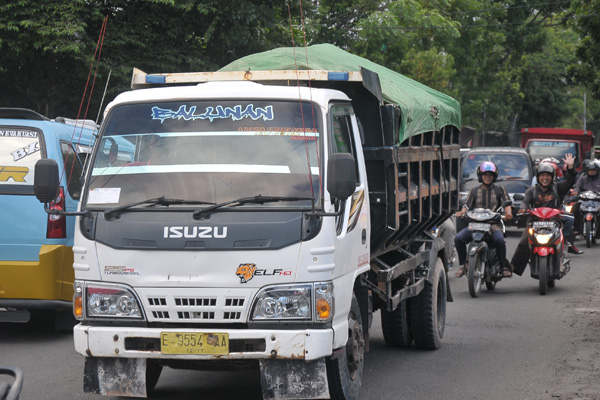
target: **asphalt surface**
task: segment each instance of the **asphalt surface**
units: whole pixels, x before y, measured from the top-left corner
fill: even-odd
[[[411,399],[415,400],[518,399],[600,399],[600,244],[589,250],[578,240],[585,255],[571,255],[572,271],[544,296],[539,296],[537,280],[531,279],[528,268],[523,276],[502,280],[492,292],[483,288],[480,298],[473,299],[469,296],[466,278],[455,278],[452,270],[449,278],[455,301],[448,304],[446,329],[442,348],[434,351],[390,348],[386,346],[381,333],[379,313],[374,316],[371,340],[371,352],[367,353],[360,399],[371,400]],[[25,383],[21,399],[102,399],[100,395],[84,394],[82,390],[83,357],[75,353],[70,333],[56,333],[39,324],[16,325],[0,323],[0,365],[17,365],[25,371]],[[258,371],[221,372],[217,371],[204,372],[167,369],[163,371],[152,399],[165,399],[241,400],[262,398]],[[513,251],[520,233],[511,227],[507,239],[509,257]]]

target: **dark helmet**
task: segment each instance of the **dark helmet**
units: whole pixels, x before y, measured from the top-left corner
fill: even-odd
[[[551,183],[553,182],[556,175],[556,171],[558,167],[555,164],[547,162],[541,162],[537,168],[536,169],[536,178],[539,184],[539,175],[542,173],[548,173],[551,175],[552,179]]]
[[[492,182],[496,182],[499,173],[496,164],[490,161],[484,161],[479,165],[477,169],[477,173],[478,181],[482,183],[482,174],[485,172],[492,172],[493,174],[493,178]]]
[[[587,172],[588,171],[593,170],[597,170],[598,168],[598,166],[593,160],[587,159],[583,161],[583,171]]]

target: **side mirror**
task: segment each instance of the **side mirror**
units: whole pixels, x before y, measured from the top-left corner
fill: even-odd
[[[327,166],[328,170],[327,174],[327,189],[333,199],[345,200],[355,192],[356,186],[356,163],[352,154],[342,153],[330,155]]]
[[[58,166],[55,160],[51,159],[39,159],[35,165],[34,178],[34,193],[37,199],[42,203],[47,204],[55,200],[59,194],[59,179]]]
[[[513,195],[513,199],[516,200],[520,200],[518,201],[524,200],[525,197],[524,194],[520,193],[516,193]]]

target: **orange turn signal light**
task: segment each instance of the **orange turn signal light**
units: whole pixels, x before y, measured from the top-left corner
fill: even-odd
[[[328,302],[324,299],[317,299],[316,304],[316,311],[320,320],[325,320],[329,318],[331,314],[331,310],[329,302]]]
[[[82,296],[78,296],[74,298],[73,305],[73,312],[75,317],[78,318],[82,318]]]

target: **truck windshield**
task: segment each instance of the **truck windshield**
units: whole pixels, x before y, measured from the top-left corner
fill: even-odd
[[[168,197],[182,200],[181,206],[193,201],[216,204],[259,195],[287,197],[301,197],[307,200],[248,203],[255,207],[311,207],[310,198],[315,198],[315,207],[320,204],[322,186],[319,161],[321,128],[319,122],[320,109],[308,102],[288,101],[240,101],[202,100],[121,105],[113,109],[107,117],[90,173],[88,190],[84,201],[85,207],[107,209],[153,198]]]
[[[530,154],[532,161],[539,159],[541,160],[545,158],[552,157],[560,161],[559,165],[562,169],[563,164],[564,164],[562,160],[565,156],[568,153],[572,154],[576,160],[581,160],[578,149],[577,143],[573,141],[540,140],[532,140],[527,143],[527,148]]]

